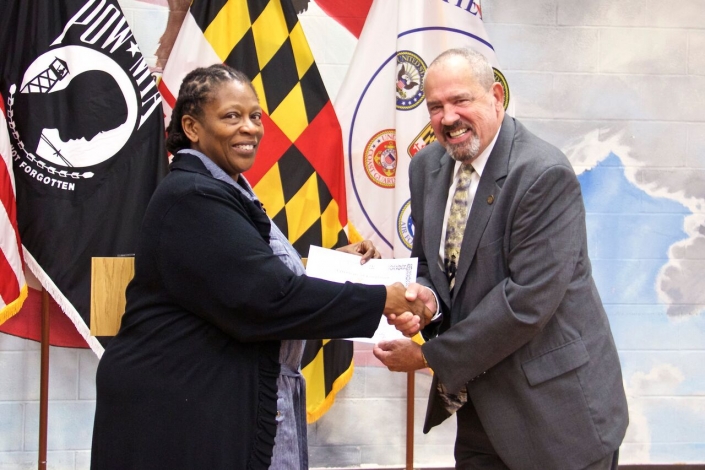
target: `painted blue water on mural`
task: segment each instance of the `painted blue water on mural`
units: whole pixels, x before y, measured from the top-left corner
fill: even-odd
[[[654,198],[628,181],[621,166],[621,162],[616,155],[612,154],[594,168],[581,174],[578,178],[582,187],[587,216],[588,246],[599,288],[604,302],[608,304],[651,304],[659,302],[654,287],[659,270],[668,259],[668,248],[674,243],[687,237],[683,229],[683,220],[688,211],[682,204],[663,198]]]
[[[672,462],[676,448],[679,462],[705,462],[704,448],[700,443],[705,432],[705,353],[705,314],[673,319],[666,316],[666,306],[660,302],[656,288],[659,271],[668,261],[668,250],[671,245],[688,237],[683,228],[685,217],[691,213],[685,206],[669,199],[653,197],[627,180],[621,161],[617,155],[611,154],[594,168],[579,175],[587,214],[588,245],[595,279],[607,311],[622,363],[625,384],[629,397],[631,421],[639,435],[649,434],[651,443],[647,451],[651,463]]]

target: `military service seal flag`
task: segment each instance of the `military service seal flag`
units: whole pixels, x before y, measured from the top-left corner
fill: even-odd
[[[92,257],[132,254],[143,213],[154,189],[166,171],[167,161],[163,145],[163,127],[161,97],[151,74],[119,6],[115,0],[13,0],[5,2],[0,23],[0,50],[4,51],[0,68],[0,92],[4,98],[12,150],[12,164],[16,182],[17,223],[27,265],[73,322],[95,352],[101,355],[102,345],[89,335],[90,265]]]
[[[478,3],[472,0],[374,0],[372,4],[347,74],[335,102],[335,107],[343,132],[349,220],[362,237],[372,240],[385,257],[409,257],[415,228],[411,216],[408,177],[409,164],[416,153],[436,139],[431,128],[425,98],[424,83],[427,66],[444,50],[453,47],[469,47],[485,55],[494,68],[495,78],[505,89],[505,110],[513,116],[513,106],[507,81],[501,71],[494,49],[485,30]]]

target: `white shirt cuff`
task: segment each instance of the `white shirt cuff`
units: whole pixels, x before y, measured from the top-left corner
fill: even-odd
[[[424,286],[431,291],[435,299],[437,307],[437,309],[433,316],[431,320],[431,322],[435,322],[441,319],[442,317],[442,313],[440,309],[440,303],[438,297],[434,291],[428,287]]]

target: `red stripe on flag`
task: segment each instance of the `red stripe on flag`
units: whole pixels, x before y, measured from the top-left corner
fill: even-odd
[[[173,95],[170,91],[163,79],[159,80],[158,89],[162,96],[163,100],[167,103],[169,107],[173,109],[175,105],[176,100]]]
[[[0,197],[11,222],[16,233],[18,232],[16,218],[16,200],[9,172],[13,170],[7,167],[4,157],[9,157],[9,161],[12,161],[11,155],[6,155],[0,154]],[[4,120],[5,114],[4,99],[0,93],[0,106],[3,116],[2,125],[6,125],[5,118]],[[17,245],[20,246],[19,239],[19,235],[17,238]]]
[[[372,0],[359,0],[344,2],[337,0],[317,0],[316,3],[323,11],[351,32],[357,39],[359,37],[372,4]]]
[[[0,155],[0,198],[7,214],[16,238],[16,246],[19,253],[20,259],[24,262],[22,255],[21,244],[17,225],[16,200],[9,173],[11,169],[7,167],[2,155]],[[0,279],[5,279],[1,275]]]
[[[21,247],[16,218],[16,201],[11,179],[10,174],[11,168],[8,168],[5,159],[9,157],[9,161],[11,161],[11,155],[0,154],[0,200],[7,215],[10,228],[14,234],[14,243],[9,240],[3,240],[0,244],[0,295],[6,305],[16,300],[20,295],[20,289],[19,280],[7,256],[11,253],[14,260],[18,256],[21,261],[22,257]],[[2,110],[2,119],[0,119],[0,125],[6,126],[5,117],[4,99],[0,94],[0,107]],[[8,227],[3,227],[3,233],[7,233]],[[6,133],[6,129],[0,129],[0,132]],[[9,150],[0,148],[0,152]],[[6,250],[12,250],[7,253]]]
[[[10,169],[6,165],[4,159],[0,157],[0,198],[14,230],[17,234],[16,211],[16,202],[11,180],[9,174]],[[18,238],[18,247],[19,245],[19,236]]]
[[[19,312],[0,326],[0,332],[36,341],[41,341],[41,291],[28,287],[28,295]],[[52,346],[82,348],[88,348],[86,341],[78,332],[75,326],[50,296],[49,306],[50,324],[51,324],[49,341]]]
[[[3,250],[0,249],[0,279],[3,279],[0,283],[0,296],[5,304],[8,305],[19,297],[20,293],[20,287],[16,276]]]

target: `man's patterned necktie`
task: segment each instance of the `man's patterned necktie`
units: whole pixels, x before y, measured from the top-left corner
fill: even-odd
[[[444,261],[446,273],[449,281],[451,292],[454,286],[458,262],[469,209],[468,192],[474,168],[468,164],[462,164],[459,171],[457,184],[451,205],[447,223],[444,253]],[[467,390],[464,386],[457,395],[448,393],[444,385],[439,381],[437,385],[439,395],[448,411],[452,414],[467,402]]]
[[[456,188],[451,205],[447,222],[444,253],[444,267],[452,290],[454,286],[461,245],[469,211],[468,191],[470,184],[472,174],[474,170],[472,166],[468,164],[462,164],[460,167]]]

